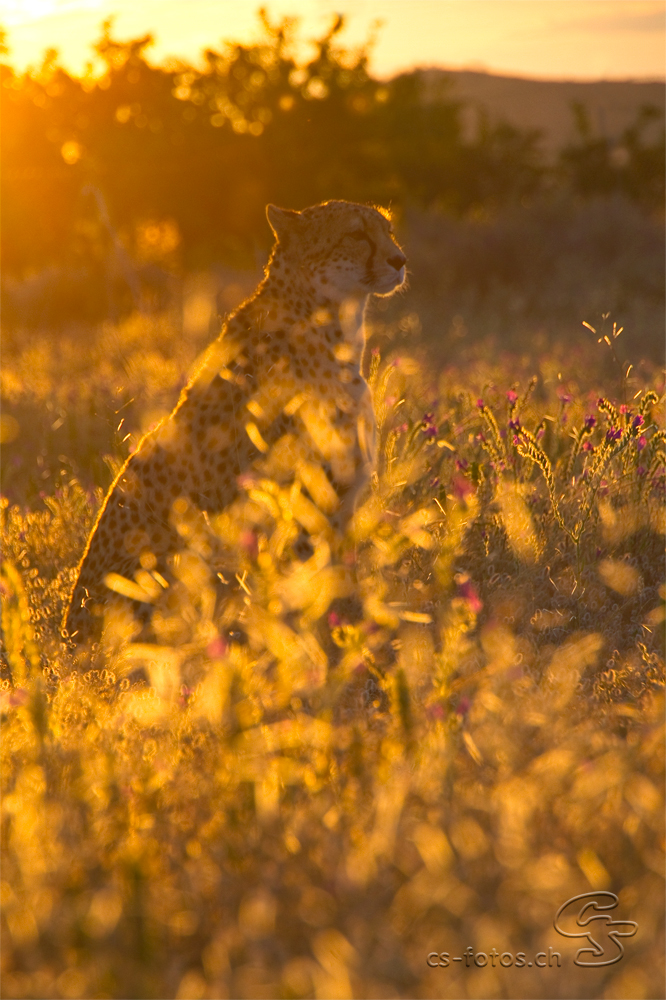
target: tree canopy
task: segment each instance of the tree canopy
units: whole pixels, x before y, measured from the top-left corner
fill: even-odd
[[[269,200],[295,209],[333,197],[403,206],[410,203],[460,214],[494,208],[529,197],[557,182],[584,196],[618,190],[654,209],[663,207],[663,134],[651,144],[646,139],[650,110],[626,134],[620,155],[611,142],[593,136],[581,110],[579,141],[563,152],[557,173],[545,167],[537,134],[482,120],[473,138],[464,136],[460,107],[445,84],[426,94],[419,73],[403,74],[388,82],[377,81],[367,69],[371,39],[357,51],[346,50],[339,38],[345,20],[337,15],[320,38],[312,40],[312,57],[301,58],[297,23],[288,17],[275,24],[261,11],[262,38],[251,45],[232,42],[205,51],[203,69],[178,61],[155,66],[146,59],[152,35],[120,42],[107,20],[94,47],[104,66],[102,74],[73,77],[59,64],[57,52],[49,49],[39,70],[17,75],[8,63],[0,67],[2,110],[2,233],[5,270],[19,274],[56,262],[89,260],[105,244],[104,224],[94,192],[101,192],[114,227],[132,253],[145,259],[177,258],[184,267],[201,266],[215,259],[239,263],[254,258],[255,248],[269,237],[263,210]]]

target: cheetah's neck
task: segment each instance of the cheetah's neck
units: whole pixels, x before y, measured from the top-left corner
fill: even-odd
[[[309,279],[308,275],[299,270],[288,272],[271,262],[267,275],[254,296],[240,308],[233,318],[233,324],[248,328],[261,328],[267,335],[284,328],[298,339],[300,333],[307,333],[308,343],[316,342],[319,334],[323,343],[333,333],[337,334],[336,339],[344,345],[340,359],[360,368],[365,342],[364,316],[369,294],[344,297]]]

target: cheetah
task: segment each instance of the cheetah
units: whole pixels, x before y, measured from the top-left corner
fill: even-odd
[[[354,503],[374,468],[376,427],[369,387],[360,370],[365,343],[364,310],[370,294],[388,295],[404,283],[406,258],[394,237],[388,213],[366,205],[334,200],[298,211],[267,205],[266,214],[276,239],[263,278],[254,295],[230,315],[169,417],[145,436],[113,481],[89,538],[63,624],[66,635],[79,644],[99,636],[103,611],[110,597],[109,579],[140,580],[149,572],[162,581],[169,577],[170,558],[184,545],[173,516],[177,505],[190,504],[207,515],[216,515],[232,506],[247,475],[265,475],[284,485],[296,484],[337,531],[343,531],[353,513]]]

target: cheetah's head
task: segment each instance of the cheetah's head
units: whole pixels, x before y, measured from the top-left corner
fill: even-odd
[[[299,211],[282,209],[270,204],[267,208],[267,218],[277,238],[275,258],[279,256],[293,267],[322,293],[334,300],[342,300],[351,296],[364,296],[370,293],[387,295],[404,283],[406,258],[394,239],[389,219],[375,208],[346,201],[331,201]]]

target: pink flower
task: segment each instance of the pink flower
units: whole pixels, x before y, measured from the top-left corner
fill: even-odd
[[[12,708],[19,707],[26,703],[28,699],[28,692],[20,687],[6,691],[0,692],[0,707],[3,711],[8,708]]]
[[[456,578],[456,582],[458,590],[458,596],[466,600],[473,614],[477,614],[483,609],[483,604],[479,597],[475,587],[467,574],[458,574]]]
[[[518,397],[517,394],[514,390],[508,390],[506,393],[506,398],[510,404],[514,404],[517,400]]]
[[[485,404],[482,398],[478,398],[476,402],[476,407],[480,409],[484,408]]]
[[[227,651],[227,644],[222,637],[218,636],[209,643],[206,649],[206,653],[209,658],[214,659],[223,657]]]
[[[255,558],[258,553],[258,546],[257,537],[253,531],[247,530],[241,532],[239,542],[241,546],[251,558]]]
[[[186,707],[189,701],[194,693],[194,689],[189,688],[187,685],[183,684],[180,688],[180,703],[181,707]]]
[[[643,434],[637,438],[636,443],[636,447],[639,452],[643,450],[646,446],[647,440],[646,436]]]
[[[459,702],[456,708],[456,713],[458,716],[462,716],[466,715],[469,710],[471,706],[471,700],[465,695]]]
[[[452,478],[451,484],[454,496],[458,500],[465,500],[467,496],[474,492],[473,486],[467,478],[457,473]]]

